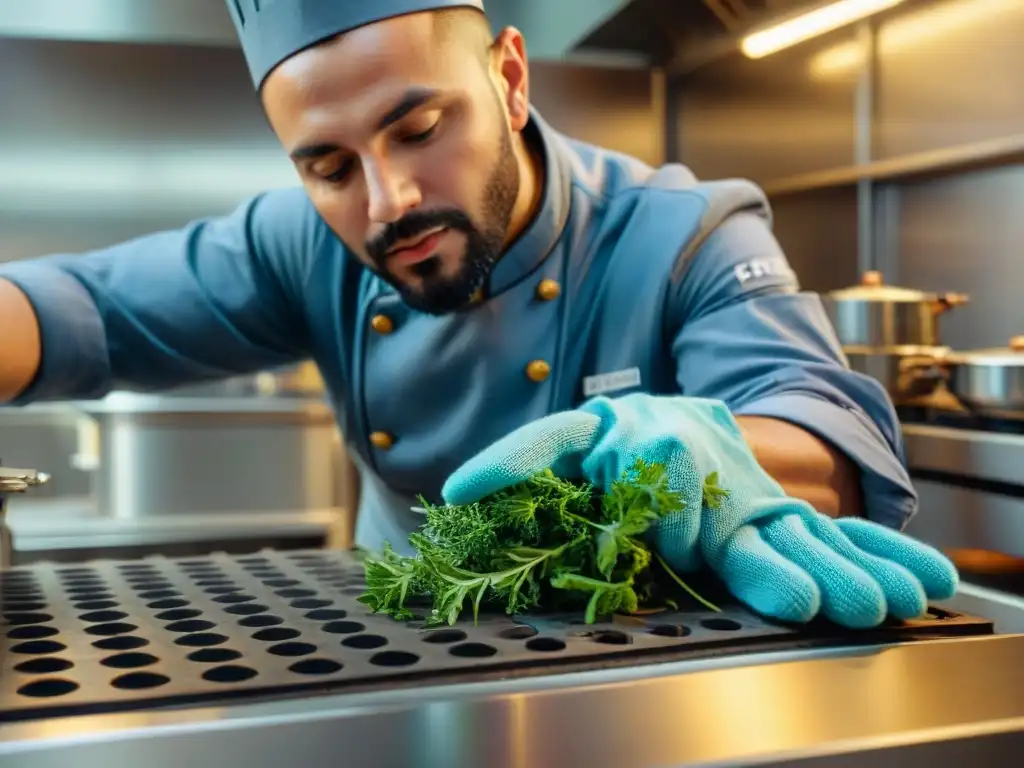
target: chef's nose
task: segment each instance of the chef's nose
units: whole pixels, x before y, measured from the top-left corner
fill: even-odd
[[[391,163],[387,159],[377,158],[365,164],[365,174],[368,198],[368,212],[371,222],[384,224],[396,222],[411,209],[421,204],[422,200],[421,192],[408,173]]]

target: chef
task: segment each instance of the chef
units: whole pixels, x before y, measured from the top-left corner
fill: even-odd
[[[0,363],[0,398],[14,404],[100,397],[116,388],[161,390],[315,359],[363,479],[356,542],[407,550],[406,537],[423,520],[412,509],[417,495],[458,504],[472,501],[548,467],[605,486],[641,458],[664,463],[688,507],[657,526],[656,547],[680,571],[710,566],[742,601],[769,615],[800,622],[823,615],[852,627],[921,614],[926,600],[950,596],[956,588],[956,572],[942,554],[899,533],[917,508],[894,411],[880,385],[847,369],[817,295],[802,292],[772,232],[769,205],[761,189],[743,180],[702,182],[678,163],[654,169],[636,159],[561,135],[531,105],[525,40],[513,27],[493,35],[480,0],[228,0],[245,59],[270,124],[301,178],[301,186],[258,193],[229,213],[84,254],[56,254],[0,267],[0,320],[6,352]],[[702,501],[703,478],[715,471],[729,495],[714,508]]]

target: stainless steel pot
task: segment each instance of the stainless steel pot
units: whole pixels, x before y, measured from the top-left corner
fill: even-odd
[[[321,400],[265,397],[217,398],[155,396],[118,392],[98,401],[76,404],[88,418],[84,425],[81,451],[75,462],[79,468],[93,471],[95,502],[102,513],[121,520],[180,514],[211,513],[301,512],[334,508],[337,464],[337,427],[333,411]]]
[[[979,415],[997,418],[1024,419],[1024,336],[1017,336],[1010,340],[1008,347],[954,353],[946,357],[943,363],[946,373],[948,389],[967,409]]]
[[[863,274],[861,285],[832,292],[822,297],[842,346],[875,349],[898,347],[938,347],[942,345],[938,324],[940,317],[950,309],[966,304],[969,300],[966,295],[951,293],[933,293],[885,285],[881,272],[870,271]]]
[[[934,393],[942,383],[945,377],[943,361],[950,352],[948,347],[900,346],[880,350],[854,347],[844,350],[851,368],[881,382],[896,405],[926,397]]]

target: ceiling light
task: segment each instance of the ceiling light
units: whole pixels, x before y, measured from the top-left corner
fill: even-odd
[[[740,44],[741,51],[749,58],[757,59],[842,27],[897,5],[904,0],[839,0],[746,36]]]

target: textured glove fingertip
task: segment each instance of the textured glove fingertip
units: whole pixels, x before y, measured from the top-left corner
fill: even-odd
[[[822,596],[818,585],[805,571],[769,547],[755,527],[748,525],[740,528],[722,549],[721,554],[714,566],[720,577],[725,581],[733,595],[759,614],[787,622],[805,623],[813,619],[821,610]]]

